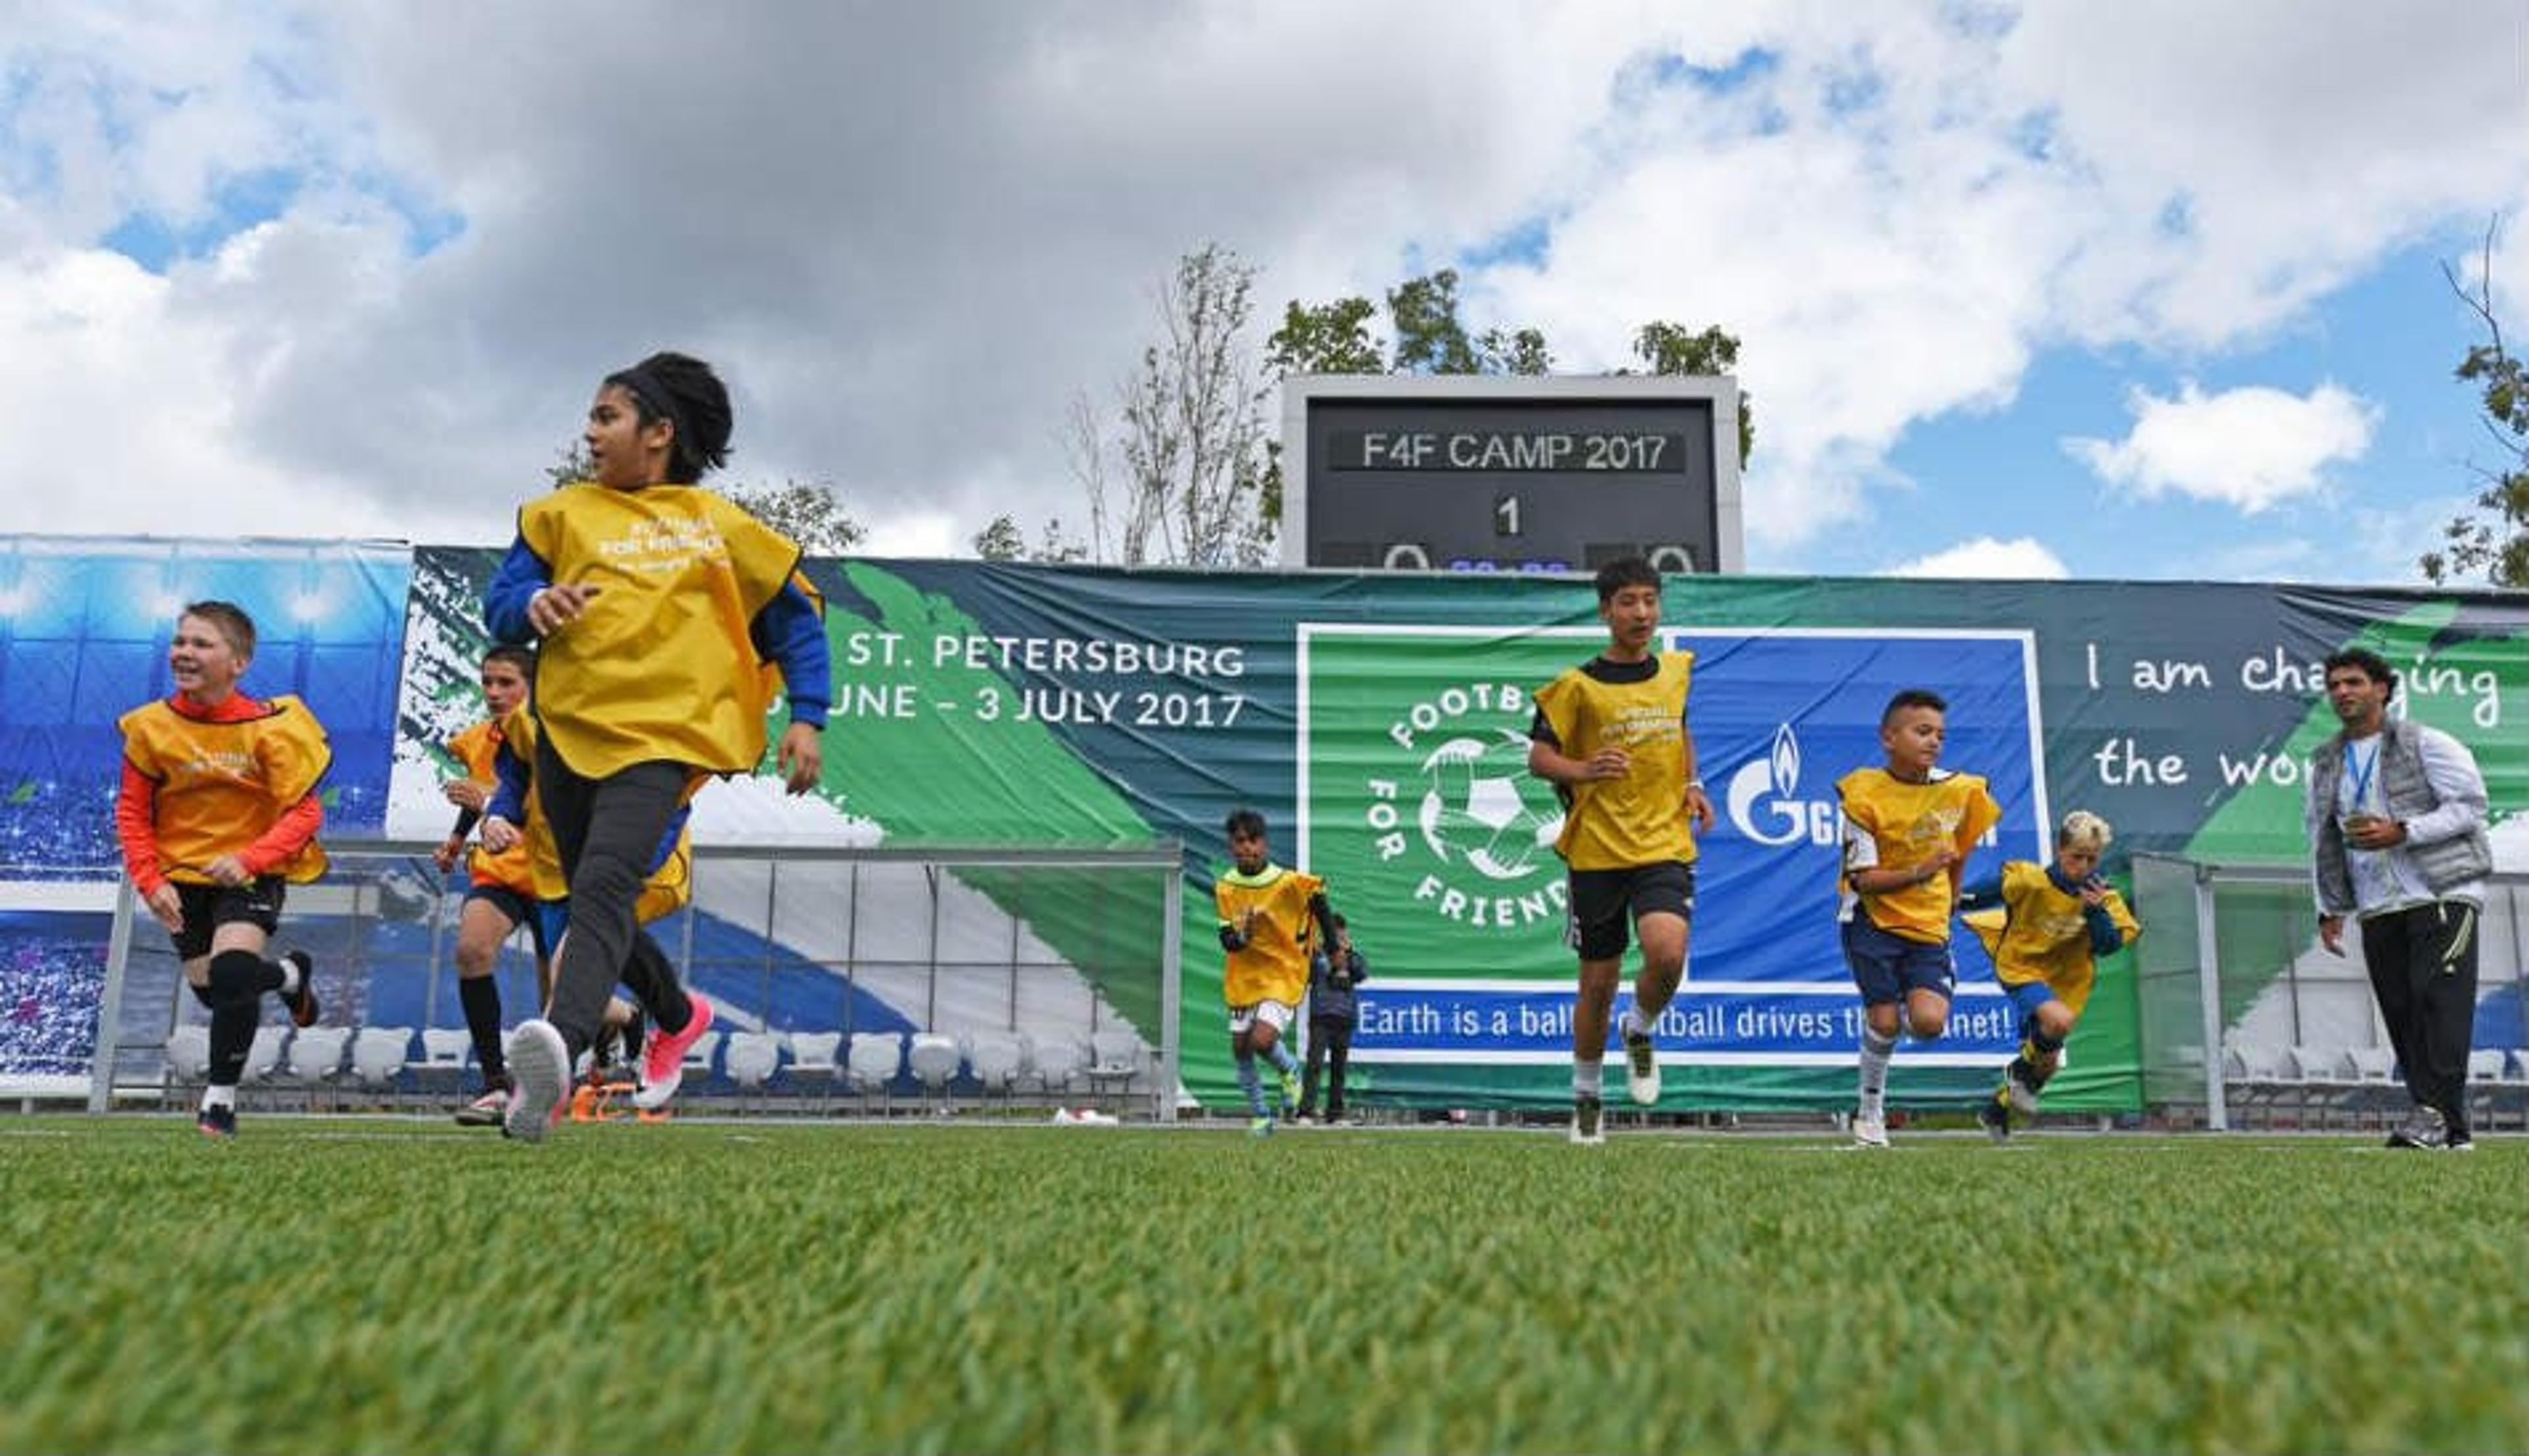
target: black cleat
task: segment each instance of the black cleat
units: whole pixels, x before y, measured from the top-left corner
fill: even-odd
[[[294,1025],[301,1029],[315,1025],[319,1014],[319,1006],[313,988],[313,962],[304,950],[294,949],[283,956],[296,966],[299,974],[299,990],[295,994],[284,998]]]

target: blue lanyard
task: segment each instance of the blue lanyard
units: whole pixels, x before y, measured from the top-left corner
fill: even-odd
[[[2364,804],[2382,750],[2382,743],[2376,740],[2367,761],[2360,758],[2351,743],[2345,744],[2344,755],[2347,771],[2350,776],[2351,801],[2353,807],[2359,808]]]

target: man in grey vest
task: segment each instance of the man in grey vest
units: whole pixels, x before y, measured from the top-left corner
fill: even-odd
[[[2489,798],[2480,770],[2466,746],[2450,734],[2386,714],[2396,690],[2396,674],[2378,654],[2349,648],[2325,659],[2325,689],[2343,729],[2314,751],[2304,822],[2312,840],[2320,937],[2327,949],[2341,955],[2344,916],[2358,916],[2363,958],[2415,1109],[2388,1139],[2392,1148],[2470,1149],[2466,1079],[2478,986],[2477,921],[2493,860],[2486,826]]]

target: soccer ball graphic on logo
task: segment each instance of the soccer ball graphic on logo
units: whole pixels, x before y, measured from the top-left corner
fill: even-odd
[[[1542,785],[1526,772],[1527,737],[1507,729],[1496,729],[1494,738],[1456,737],[1439,744],[1422,763],[1426,787],[1419,807],[1418,826],[1432,854],[1444,862],[1460,860],[1491,880],[1515,880],[1525,877],[1561,831],[1562,815]],[[1548,807],[1541,809],[1530,800],[1531,793],[1546,799]]]

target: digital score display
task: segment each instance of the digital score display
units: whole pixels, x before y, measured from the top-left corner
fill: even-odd
[[[1308,376],[1285,381],[1283,559],[1286,565],[1349,568],[1587,571],[1617,557],[1641,555],[1666,571],[1735,571],[1741,564],[1735,382],[1725,378]]]

